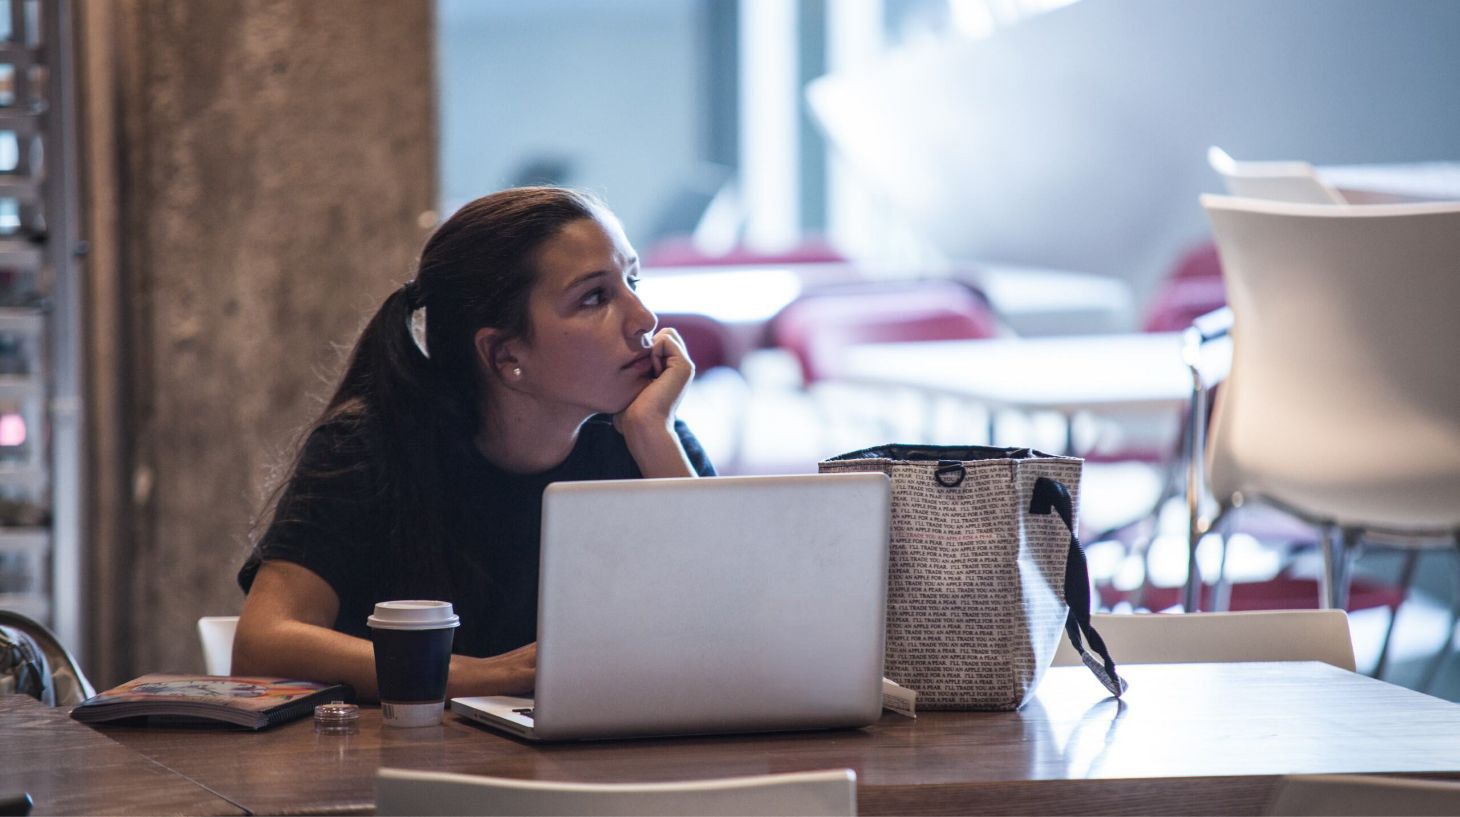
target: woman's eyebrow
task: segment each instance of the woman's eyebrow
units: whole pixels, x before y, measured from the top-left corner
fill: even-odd
[[[609,275],[608,271],[602,270],[596,271],[584,274],[570,281],[563,289],[564,292],[571,290],[580,285],[594,278]]]
[[[581,275],[569,282],[562,290],[565,292],[569,291],[582,284],[596,277],[607,276],[611,274],[608,270],[598,270]],[[625,266],[625,269],[631,270],[635,268],[639,265],[639,261],[638,257],[632,257]]]

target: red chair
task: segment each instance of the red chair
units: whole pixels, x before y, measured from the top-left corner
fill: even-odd
[[[1194,319],[1226,305],[1226,294],[1220,261],[1215,244],[1207,241],[1189,250],[1181,257],[1172,273],[1160,286],[1147,312],[1142,331],[1151,332],[1172,332],[1183,331],[1191,325]]]
[[[834,379],[838,357],[848,346],[864,343],[981,339],[999,334],[999,325],[984,299],[974,290],[950,280],[927,280],[858,285],[820,291],[795,300],[771,321],[769,332],[772,344],[791,353],[800,367],[803,386],[810,388]],[[874,423],[883,439],[857,441],[866,445],[889,441],[896,432],[896,419],[906,415],[905,407],[888,406],[883,400],[845,400],[818,387],[813,393],[825,421],[847,418],[848,410],[861,415],[861,421]],[[926,422],[932,419],[936,403],[924,395],[917,395]],[[850,443],[847,438],[827,439],[822,442],[844,447]],[[822,425],[824,433],[829,433],[828,421]]]
[[[796,356],[806,385],[827,379],[834,371],[836,356],[847,346],[860,343],[899,342],[991,338],[999,333],[998,322],[986,302],[976,291],[952,281],[928,280],[862,285],[824,291],[803,297],[786,307],[770,324],[771,343]]]
[[[727,366],[736,369],[735,341],[728,327],[719,321],[705,315],[686,313],[661,313],[658,317],[658,327],[676,329],[684,342],[686,349],[698,372],[705,372],[718,367]]]
[[[750,398],[749,387],[739,369],[744,344],[727,325],[711,317],[695,313],[659,313],[659,327],[672,327],[678,331],[697,370],[691,388],[701,400],[715,406],[715,410],[698,419],[711,422],[692,421],[720,475],[739,474],[743,452],[747,406]],[[692,399],[682,409],[689,421]],[[716,450],[715,441],[722,443]]]

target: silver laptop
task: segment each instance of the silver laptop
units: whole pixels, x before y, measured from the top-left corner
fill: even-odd
[[[456,714],[534,740],[602,739],[638,736],[792,730],[868,725],[880,717],[890,489],[884,474],[852,474],[554,483],[544,492],[535,698],[468,697],[451,700]]]

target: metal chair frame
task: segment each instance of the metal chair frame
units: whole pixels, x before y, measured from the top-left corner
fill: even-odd
[[[1353,567],[1365,544],[1377,535],[1405,542],[1397,548],[1407,553],[1400,577],[1402,595],[1407,595],[1413,581],[1416,562],[1421,551],[1448,544],[1456,548],[1455,566],[1460,580],[1460,531],[1406,531],[1372,527],[1340,526],[1331,519],[1315,516],[1272,497],[1239,493],[1228,497],[1209,496],[1204,481],[1204,457],[1209,393],[1220,381],[1209,382],[1199,365],[1208,344],[1230,335],[1235,319],[1230,308],[1225,307],[1198,318],[1186,332],[1184,355],[1192,380],[1185,448],[1187,475],[1188,539],[1188,577],[1184,592],[1184,608],[1190,612],[1199,609],[1203,578],[1196,558],[1198,542],[1206,533],[1215,531],[1224,534],[1232,512],[1245,505],[1262,504],[1281,511],[1318,529],[1324,567],[1319,579],[1320,606],[1327,609],[1345,609]],[[1453,601],[1446,642],[1428,664],[1419,688],[1429,689],[1443,664],[1449,642],[1460,622],[1460,591]],[[1381,678],[1386,667],[1397,617],[1396,608],[1386,628],[1374,675]],[[1215,580],[1217,600],[1225,597],[1226,538],[1223,534],[1222,560]],[[1215,512],[1205,514],[1202,506],[1215,501]],[[1225,609],[1219,601],[1215,607]]]

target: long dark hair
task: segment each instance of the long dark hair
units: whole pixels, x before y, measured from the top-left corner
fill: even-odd
[[[276,525],[285,511],[280,500],[287,484],[331,475],[310,472],[301,452],[313,431],[329,425],[339,458],[369,471],[377,496],[388,510],[387,546],[396,554],[411,556],[396,563],[414,568],[400,575],[404,586],[392,589],[435,598],[450,592],[447,532],[460,507],[455,484],[444,467],[444,454],[454,447],[470,446],[482,425],[484,375],[475,346],[475,334],[483,327],[498,329],[497,343],[532,336],[527,303],[537,278],[536,257],[544,244],[570,222],[606,215],[607,209],[590,194],[558,187],[527,187],[504,190],[478,199],[462,207],[434,232],[424,245],[415,277],[386,298],[362,332],[350,354],[341,381],[320,416],[308,428],[288,474],[269,502],[268,521]],[[424,349],[417,345],[410,323],[417,309],[424,309]]]

